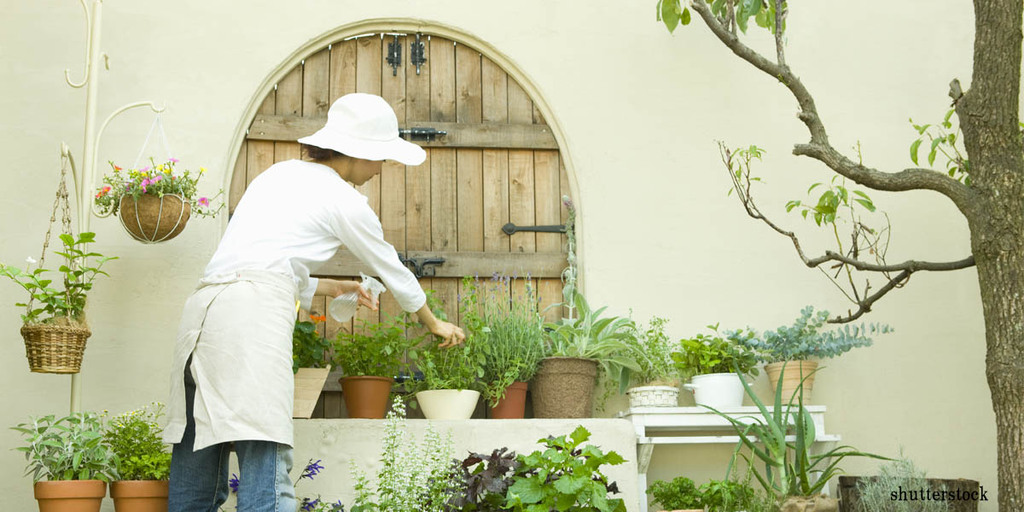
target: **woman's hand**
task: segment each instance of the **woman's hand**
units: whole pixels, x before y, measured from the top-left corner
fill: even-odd
[[[465,341],[465,334],[461,328],[445,321],[438,320],[433,327],[428,328],[433,334],[443,339],[443,342],[438,345],[442,349],[461,344]]]
[[[340,280],[320,278],[318,283],[316,295],[325,295],[333,299],[334,298],[347,293],[358,293],[359,306],[364,306],[374,311],[378,310],[378,301],[364,289],[361,287],[360,282],[351,280]]]

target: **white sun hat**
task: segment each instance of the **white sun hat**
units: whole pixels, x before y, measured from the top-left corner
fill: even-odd
[[[400,138],[397,118],[391,106],[380,96],[362,93],[352,93],[343,96],[336,100],[329,109],[326,125],[314,134],[298,139],[299,143],[310,145],[339,152],[351,157],[367,160],[394,160],[406,165],[419,165],[426,159],[425,151],[417,145]]]

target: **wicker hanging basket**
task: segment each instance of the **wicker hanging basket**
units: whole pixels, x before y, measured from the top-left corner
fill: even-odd
[[[183,231],[190,217],[191,211],[191,204],[179,195],[173,194],[167,194],[161,197],[146,194],[137,199],[127,196],[121,198],[118,210],[122,225],[133,239],[146,243],[157,243],[172,239]]]
[[[71,374],[79,372],[87,338],[92,334],[86,325],[58,325],[38,324],[36,325],[23,325],[20,331],[25,343],[26,352],[31,372],[42,373]]]

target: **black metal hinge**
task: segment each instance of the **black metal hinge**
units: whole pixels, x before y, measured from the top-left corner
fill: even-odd
[[[510,222],[506,224],[501,228],[504,233],[508,235],[511,235],[517,232],[534,232],[557,233],[565,233],[565,225],[555,225],[533,226],[518,226]]]
[[[446,131],[438,130],[434,128],[412,127],[413,128],[400,129],[398,134],[402,137],[414,141],[434,141],[436,137],[448,135]]]
[[[393,42],[388,43],[387,63],[393,68],[393,76],[397,76],[397,70],[402,61],[402,47],[397,34],[392,37],[394,37]]]
[[[415,41],[410,44],[410,63],[416,66],[416,74],[420,75],[421,66],[426,63],[427,60],[425,56],[425,46],[421,39],[422,34],[417,33],[415,37]]]
[[[430,277],[434,277],[436,274],[435,266],[445,263],[445,258],[441,257],[431,257],[409,258],[405,257],[402,253],[398,254],[400,260],[417,278]]]

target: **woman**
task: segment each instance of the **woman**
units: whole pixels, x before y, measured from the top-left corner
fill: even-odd
[[[416,316],[447,347],[465,340],[462,329],[436,318],[428,308],[424,292],[391,245],[384,241],[380,222],[363,195],[354,188],[380,173],[385,158],[416,166],[426,159],[422,148],[399,138],[396,115],[380,96],[357,93],[340,97],[330,108],[326,125],[314,134],[300,140],[303,159],[277,163],[253,180],[237,205],[227,229],[197,288],[185,305],[175,352],[165,440],[174,444],[170,481],[169,512],[215,512],[227,497],[229,443],[233,443],[239,462],[238,510],[244,512],[294,512],[296,505],[291,481],[293,381],[290,350],[297,303],[308,310],[314,294],[332,297],[358,291],[361,305],[376,310],[378,306],[357,282],[309,277],[343,245],[381,277],[401,307]]]

